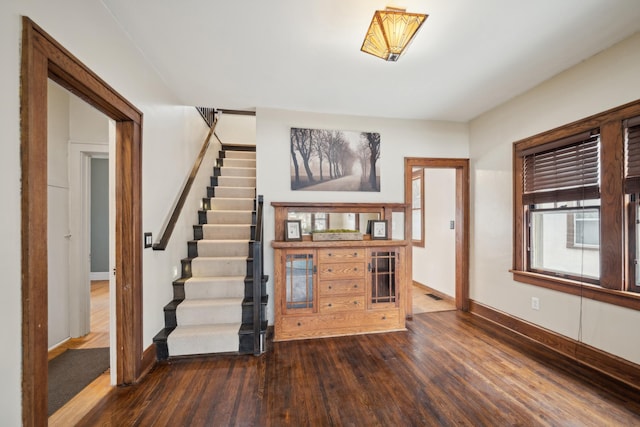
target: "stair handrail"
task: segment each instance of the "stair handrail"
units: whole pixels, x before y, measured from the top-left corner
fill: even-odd
[[[253,258],[253,336],[254,340],[253,345],[254,355],[259,356],[264,350],[262,343],[263,343],[261,332],[263,320],[261,315],[262,311],[262,291],[263,269],[264,260],[263,241],[263,195],[258,195],[257,197],[255,234],[252,254]]]
[[[170,215],[169,219],[160,234],[160,240],[152,245],[153,250],[165,250],[176,224],[199,169],[203,161],[205,155],[209,147],[212,135],[214,135],[215,129],[218,122],[218,114],[216,114],[215,109],[206,109],[212,110],[209,114],[205,113],[198,107],[196,107],[207,123],[210,123],[205,115],[212,117],[213,121],[210,125],[209,131],[204,141],[198,156],[195,160],[190,173],[182,189],[179,197]]]

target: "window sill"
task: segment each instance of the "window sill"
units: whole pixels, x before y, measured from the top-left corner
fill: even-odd
[[[573,280],[552,277],[542,274],[516,270],[509,270],[513,275],[513,279],[516,281],[546,288],[599,301],[619,306],[636,310],[640,310],[640,294],[623,291],[609,289],[599,286]]]

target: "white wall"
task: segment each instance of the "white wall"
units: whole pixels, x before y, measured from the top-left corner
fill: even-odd
[[[269,245],[274,237],[273,209],[269,203],[276,201],[325,202],[381,202],[404,203],[404,157],[445,157],[468,158],[468,132],[466,124],[446,122],[388,119],[365,117],[308,113],[268,109],[258,109],[256,118],[257,162],[257,176],[258,194],[263,194],[265,198],[265,273],[269,275],[268,293],[273,296],[273,251]],[[379,161],[381,177],[381,192],[348,192],[290,191],[290,127],[355,131],[379,132],[381,136],[381,155]],[[269,322],[273,323],[273,298],[269,298]]]
[[[455,229],[450,229],[450,221],[455,220],[456,170],[452,169],[424,168],[424,210],[423,221],[425,241],[425,247],[413,246],[413,280],[455,298]]]
[[[580,339],[588,344],[633,362],[640,363],[640,349],[637,329],[624,326],[640,323],[640,312],[561,293],[513,281],[509,270],[512,266],[512,146],[513,142],[640,98],[640,86],[637,79],[640,74],[640,33],[560,74],[528,92],[473,120],[470,124],[472,214],[471,219],[471,245],[470,297],[476,301],[574,339]],[[540,297],[540,311],[531,310],[530,300],[532,296]]]
[[[48,138],[47,142],[48,168],[48,266],[48,295],[49,299],[48,320],[48,349],[69,338],[69,239],[69,191],[67,149],[69,138],[69,96],[67,91],[49,80],[48,91]]]
[[[142,194],[143,228],[157,235],[191,167],[206,133],[204,123],[194,108],[182,106],[124,34],[99,0],[74,1],[70,0],[5,0],[0,3],[0,53],[3,59],[0,69],[0,127],[4,139],[0,147],[0,198],[3,204],[0,225],[0,263],[7,286],[3,287],[4,307],[0,315],[3,326],[0,336],[4,349],[0,354],[0,376],[4,379],[0,394],[0,410],[3,425],[16,426],[21,424],[21,297],[20,122],[19,85],[20,63],[21,15],[28,16],[144,113],[143,143],[143,190]],[[197,199],[181,220],[166,252],[143,251],[143,348],[151,346],[153,336],[163,327],[163,306],[172,299],[171,282],[179,270],[180,259],[186,255],[186,241],[193,237],[191,227],[196,216]]]
[[[236,144],[255,145],[256,141],[256,115],[254,115],[221,114],[215,131],[223,144]]]

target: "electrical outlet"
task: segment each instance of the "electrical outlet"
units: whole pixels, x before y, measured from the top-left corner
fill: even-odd
[[[534,310],[539,310],[540,308],[540,302],[538,297],[532,297],[531,300],[531,308]]]

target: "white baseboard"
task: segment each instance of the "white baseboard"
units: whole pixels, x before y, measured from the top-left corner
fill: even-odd
[[[98,280],[109,280],[109,273],[108,271],[106,272],[91,272],[89,273],[89,277],[91,281]]]

